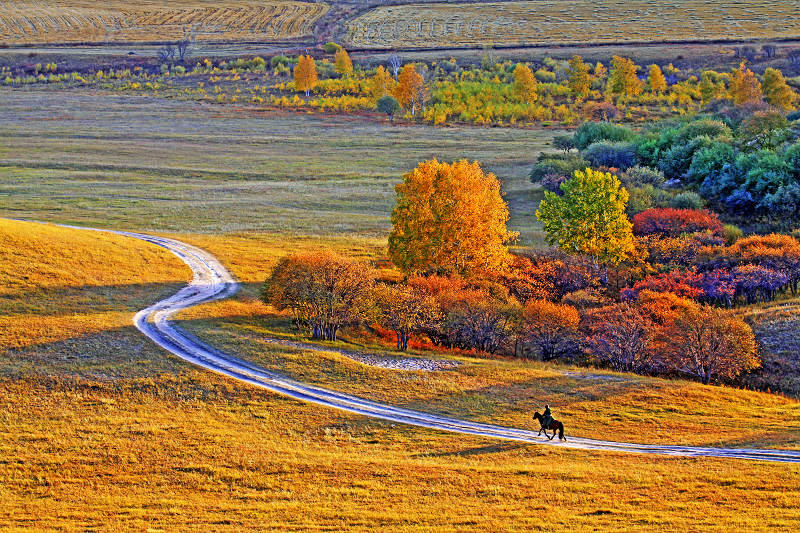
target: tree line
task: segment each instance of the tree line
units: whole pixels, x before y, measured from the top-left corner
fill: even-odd
[[[393,332],[398,349],[405,350],[416,336],[419,342],[470,351],[591,363],[620,370],[656,374],[692,375],[704,382],[733,379],[759,365],[756,342],[750,327],[723,307],[655,287],[629,287],[637,294],[624,296],[620,278],[642,272],[642,265],[631,261],[641,249],[633,230],[639,226],[625,219],[625,193],[614,175],[586,169],[572,178],[577,184],[565,183],[565,195],[545,198],[539,217],[557,219],[574,209],[571,220],[596,221],[594,229],[570,234],[545,226],[561,251],[552,250],[528,255],[510,254],[508,246],[516,236],[505,228],[508,214],[497,177],[468,162],[442,163],[434,160],[421,163],[397,187],[397,203],[392,215],[393,229],[389,241],[389,255],[403,274],[403,281],[391,280],[364,263],[328,252],[295,254],[281,260],[261,291],[264,301],[291,314],[297,326],[319,340],[334,340],[341,327],[360,325]],[[607,229],[623,234],[615,245],[599,245],[599,232]],[[699,224],[698,233],[705,232],[706,221],[689,218],[684,224]],[[546,201],[570,200],[549,213]],[[588,196],[579,202],[569,198],[570,194]],[[669,232],[651,220],[650,226]],[[605,206],[592,205],[598,197]],[[740,250],[753,248],[743,242]]]

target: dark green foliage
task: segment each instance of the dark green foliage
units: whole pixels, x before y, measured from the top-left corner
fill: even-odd
[[[586,122],[577,129],[573,137],[573,144],[577,149],[582,150],[599,141],[624,142],[633,141],[636,137],[636,133],[627,127],[606,122]]]
[[[398,102],[396,98],[390,95],[386,95],[377,100],[377,110],[382,113],[384,113],[393,119],[394,115],[401,109],[400,103]]]
[[[626,187],[637,187],[648,186],[659,187],[663,185],[665,181],[665,176],[660,170],[654,169],[644,166],[636,165],[626,170],[619,178]]]
[[[669,201],[669,206],[678,209],[693,209],[698,210],[704,207],[705,203],[700,195],[692,191],[686,191],[678,194]]]
[[[590,166],[589,162],[578,154],[570,153],[565,154],[541,154],[537,163],[531,170],[530,176],[532,183],[539,183],[544,178],[549,175],[557,175],[569,178],[573,176],[575,171],[584,170]]]
[[[635,146],[631,143],[627,142],[619,142],[599,141],[591,145],[583,151],[583,157],[590,162],[593,167],[598,167],[615,168],[624,171],[638,163],[638,159]]]

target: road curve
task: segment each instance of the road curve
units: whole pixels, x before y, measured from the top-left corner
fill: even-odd
[[[170,323],[170,317],[177,312],[203,303],[228,297],[238,292],[238,282],[214,256],[200,249],[176,240],[144,234],[114,231],[115,233],[143,240],[169,250],[185,262],[193,270],[194,278],[191,283],[172,296],[136,313],[134,320],[136,327],[157,344],[180,358],[210,370],[259,387],[303,401],[362,415],[394,422],[458,433],[577,449],[652,454],[685,457],[712,457],[777,462],[800,463],[800,451],[772,449],[721,448],[641,444],[568,437],[568,441],[548,440],[533,431],[467,421],[393,406],[295,381],[218,350]]]

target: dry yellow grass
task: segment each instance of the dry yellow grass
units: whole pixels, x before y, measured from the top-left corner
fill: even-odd
[[[620,3],[612,0],[556,0],[550,1],[458,4],[454,3],[420,4],[378,7],[347,24],[347,41],[354,47],[416,47],[484,45],[513,45],[561,43],[646,42],[797,37],[800,33],[800,15],[795,2],[788,0],[772,2],[761,0],[707,2],[700,0],[637,0]]]
[[[155,300],[155,296],[173,291],[177,285],[191,279],[191,270],[170,252],[136,240],[117,235],[66,228],[56,226],[0,219],[0,352],[43,343],[49,343],[131,325],[134,312]]]
[[[207,0],[179,0],[169,2],[167,6],[163,2],[119,0],[96,2],[76,0],[58,0],[53,2],[33,1],[20,2],[12,1],[0,5],[0,41],[9,44],[92,42],[118,42],[175,40],[183,38],[186,29],[199,41],[273,40],[292,39],[310,36],[315,22],[330,9],[326,4],[285,0],[236,0],[223,2]]]
[[[684,459],[562,450],[455,435],[375,421],[303,404],[174,361],[168,372],[157,362],[170,357],[144,340],[137,356],[137,375],[92,372],[104,361],[116,362],[129,334],[114,330],[99,336],[77,332],[71,349],[86,354],[65,374],[52,362],[63,350],[29,346],[13,354],[37,362],[40,372],[0,374],[0,530],[213,531],[326,529],[363,531],[572,530],[760,531],[797,530],[800,526],[797,502],[800,466],[711,459]],[[247,284],[240,300],[200,308],[187,325],[215,342],[284,372],[333,387],[417,407],[517,425],[528,424],[527,410],[544,393],[555,399],[573,434],[603,428],[607,437],[629,431],[633,440],[733,443],[758,442],[797,446],[798,403],[771,395],[609,373],[624,381],[584,380],[562,375],[563,368],[535,363],[481,360],[466,364],[459,373],[400,373],[366,367],[338,356],[269,347],[258,339],[265,333],[285,333],[286,319],[271,317],[253,299],[255,289],[281,254],[324,244],[368,259],[381,255],[383,247],[377,240],[283,238],[277,235],[189,236],[180,238],[212,250]],[[175,289],[189,274],[176,258],[156,247],[114,235],[0,220],[0,268],[3,306],[36,317],[115,309],[123,314]],[[759,436],[746,417],[753,411],[763,413],[767,434]],[[9,363],[0,354],[0,368]]]
[[[0,529],[131,531],[351,530],[356,531],[536,531],[543,530],[608,531],[791,531],[800,528],[800,510],[797,505],[799,466],[712,459],[683,459],[570,451],[447,434],[367,420],[305,405],[198,371],[182,377],[127,381],[114,384],[85,381],[0,384]]]

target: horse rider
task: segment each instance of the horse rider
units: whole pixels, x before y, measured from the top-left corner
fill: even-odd
[[[544,428],[548,428],[553,419],[549,405],[546,404],[542,417],[541,422],[541,426]]]

